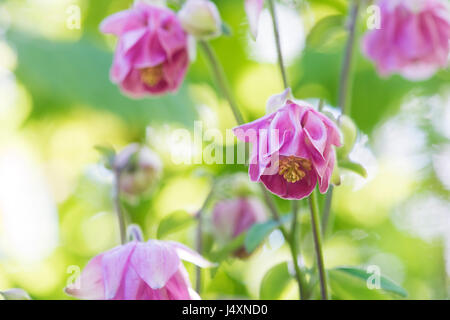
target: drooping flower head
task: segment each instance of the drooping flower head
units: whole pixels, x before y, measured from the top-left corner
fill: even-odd
[[[114,160],[114,167],[121,172],[119,181],[120,191],[126,195],[137,196],[148,193],[154,186],[158,180],[162,170],[162,163],[158,155],[148,147],[134,143],[127,146],[117,154]]]
[[[228,243],[242,233],[246,231],[256,223],[263,222],[267,217],[265,208],[257,198],[249,197],[239,197],[220,201],[214,206],[212,217],[212,224],[214,235],[218,241],[224,244]],[[242,247],[233,252],[237,256],[243,258],[248,255],[244,247]]]
[[[180,23],[176,14],[169,9],[151,5],[138,1],[132,8],[112,15],[105,19],[99,29],[104,33],[114,34],[119,38],[110,74],[111,80],[119,85],[123,92],[132,97],[142,97],[148,95],[159,95],[176,91],[183,81],[189,62],[187,36]]]
[[[255,182],[260,181],[272,192],[285,199],[301,199],[310,195],[318,183],[320,192],[324,193],[328,189],[335,161],[335,151],[333,146],[341,146],[339,132],[335,124],[323,114],[317,111],[307,102],[287,100],[289,89],[280,95],[272,97],[268,103],[268,110],[274,110],[273,112],[253,122],[234,128],[234,132],[238,139],[252,144],[252,152],[250,157],[249,172],[250,179]]]
[[[397,73],[411,80],[424,80],[430,77],[438,70],[447,66],[450,52],[450,12],[448,4],[441,0],[379,0],[377,4],[380,8],[381,18],[380,29],[375,29],[367,33],[363,41],[363,50],[366,56],[375,62],[378,72],[383,76],[388,76]]]
[[[181,261],[182,260],[188,261],[202,267],[207,267],[212,265],[194,251],[179,243],[171,241],[150,240],[146,242],[134,241],[114,248],[95,257],[89,262],[76,282],[70,286],[66,287],[65,293],[81,299],[96,300],[190,300],[199,298],[196,292],[192,289],[187,272]]]

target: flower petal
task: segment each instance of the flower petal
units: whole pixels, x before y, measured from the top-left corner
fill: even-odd
[[[104,279],[105,295],[105,299],[113,299],[116,295],[118,291],[125,274],[124,271],[128,266],[131,255],[135,249],[137,242],[132,242],[127,244],[117,247],[105,253],[102,260],[102,270]]]
[[[175,249],[171,245],[161,241],[155,240],[150,240],[145,243],[138,243],[131,257],[131,262],[132,266],[139,276],[153,289],[159,289],[164,287],[169,279],[173,276],[180,266],[180,260]]]
[[[165,241],[173,248],[174,248],[179,258],[185,261],[190,262],[200,267],[211,267],[215,266],[215,264],[203,258],[200,254],[184,245],[178,242],[172,241]]]
[[[80,277],[76,281],[74,284],[67,286],[64,290],[66,294],[73,296],[80,299],[95,300],[101,300],[105,298],[104,287],[104,283],[101,264],[102,263],[103,253],[92,258],[87,265],[83,270]]]
[[[259,20],[260,15],[263,8],[264,0],[245,0],[245,9],[249,23],[250,27],[251,33],[254,39],[256,39],[257,35]]]

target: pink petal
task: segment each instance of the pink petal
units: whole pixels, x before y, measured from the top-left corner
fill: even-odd
[[[333,149],[332,153],[329,158],[325,172],[322,177],[319,177],[319,191],[322,193],[326,193],[329,187],[329,185],[332,174],[334,168],[335,160],[335,154]]]
[[[263,8],[264,0],[245,0],[245,9],[249,23],[250,27],[251,33],[254,39],[256,39],[257,35],[259,20],[260,15]]]
[[[200,254],[184,245],[178,242],[172,241],[166,241],[166,243],[172,247],[176,252],[179,258],[185,261],[190,262],[200,267],[211,267],[216,265],[207,260],[203,258]]]
[[[92,258],[82,272],[81,275],[71,287],[66,287],[65,292],[69,295],[82,299],[93,300],[101,300],[105,298],[104,285],[101,263],[102,261],[103,253]]]
[[[178,269],[180,265],[180,260],[176,252],[172,246],[161,241],[155,240],[150,240],[145,243],[138,243],[131,257],[131,265],[140,277],[153,289],[159,289],[164,287],[168,281]]]
[[[105,253],[102,260],[102,268],[104,280],[105,290],[105,299],[113,299],[116,295],[118,291],[125,273],[124,273],[129,263],[129,259],[136,247],[137,242],[133,242],[115,248]]]
[[[114,14],[106,18],[101,22],[100,27],[100,31],[104,33],[109,33],[114,34],[118,36],[122,35],[122,33],[132,29],[139,28],[145,26],[145,22],[142,19],[141,15],[136,11],[132,9],[128,9],[130,10],[125,10]]]
[[[170,278],[165,287],[167,291],[169,299],[174,300],[191,300],[191,295],[188,289],[191,287],[188,275],[186,269],[181,264],[179,270]]]

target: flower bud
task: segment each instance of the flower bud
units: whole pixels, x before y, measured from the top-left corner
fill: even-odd
[[[222,22],[219,12],[215,4],[208,0],[187,0],[178,14],[181,24],[185,31],[199,39],[208,39],[216,37],[220,35]]]
[[[263,222],[267,216],[265,208],[257,198],[252,198],[240,197],[221,201],[216,204],[213,210],[212,221],[212,226],[214,234],[218,242],[224,244],[229,243],[230,241],[249,229],[256,223]],[[246,258],[249,254],[243,246],[234,252],[234,255],[241,258]]]
[[[343,138],[343,143],[342,147],[338,148],[338,152],[339,158],[346,158],[353,148],[356,141],[357,133],[357,128],[355,124],[351,118],[345,115],[342,115],[339,120],[339,125]]]
[[[15,288],[4,291],[0,291],[0,300],[31,300],[31,299],[27,292],[22,289]]]
[[[218,180],[217,184],[215,188],[217,191],[219,199],[227,199],[237,197],[247,197],[256,194],[259,190],[255,184],[249,181],[247,173],[242,172],[238,172],[224,177]]]
[[[162,164],[159,156],[147,147],[136,144],[131,144],[124,148],[116,157],[114,161],[114,169],[120,171],[120,179],[119,184],[121,192],[127,195],[136,196],[144,194],[149,192],[157,182],[162,170]]]

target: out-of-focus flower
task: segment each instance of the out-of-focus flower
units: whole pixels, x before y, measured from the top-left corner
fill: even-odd
[[[147,147],[135,143],[127,146],[115,157],[113,166],[116,170],[120,170],[120,182],[119,180],[120,191],[128,195],[136,196],[144,194],[151,190],[158,180],[162,170],[162,162],[157,154]]]
[[[320,192],[325,193],[328,189],[335,162],[335,151],[333,146],[341,146],[339,132],[335,124],[323,114],[317,111],[306,102],[286,100],[279,109],[253,122],[234,128],[234,132],[239,140],[253,144],[249,168],[249,176],[252,181],[262,181],[270,191],[285,199],[301,199],[311,194],[318,182]],[[269,102],[275,101],[280,106],[278,99],[271,98]],[[267,110],[273,110],[272,106],[268,106]],[[287,96],[283,92],[280,96]]]
[[[423,80],[429,78],[439,69],[447,66],[450,49],[449,45],[450,35],[450,12],[448,4],[440,0],[423,0],[419,1],[403,0],[379,0],[378,4],[381,10],[381,28],[369,31],[363,41],[363,50],[367,56],[375,62],[378,72],[383,76],[388,76],[394,73],[398,73],[410,80]]]
[[[216,6],[212,1],[206,0],[187,0],[178,14],[181,24],[185,31],[199,39],[210,39],[218,36],[221,34],[222,26],[221,28],[222,22],[219,12]]]
[[[31,300],[31,298],[28,294],[27,292],[22,289],[17,288],[13,288],[5,291],[0,291],[0,300]]]
[[[114,248],[95,257],[89,262],[75,283],[65,289],[65,293],[81,299],[98,300],[188,300],[199,298],[196,292],[192,290],[187,271],[180,260],[184,260],[205,268],[212,265],[194,251],[179,243],[171,241],[150,240],[146,242],[134,241]]]
[[[264,0],[245,0],[245,9],[249,23],[251,33],[254,39],[256,39],[258,30],[259,19],[261,12],[263,8]]]
[[[213,209],[212,224],[214,234],[220,242],[227,243],[241,234],[241,233],[246,231],[256,223],[262,222],[266,220],[267,214],[265,208],[257,198],[253,198],[241,197],[242,198],[237,198],[219,201]],[[243,246],[234,252],[234,255],[243,258],[249,255],[248,254]]]
[[[183,81],[189,62],[187,35],[183,29],[177,15],[169,9],[151,5],[139,1],[131,9],[119,12],[107,18],[101,23],[100,30],[104,33],[110,33],[115,35],[119,38],[110,75],[113,82],[118,83],[123,91],[128,95],[136,98],[148,95],[159,95],[176,91]]]

